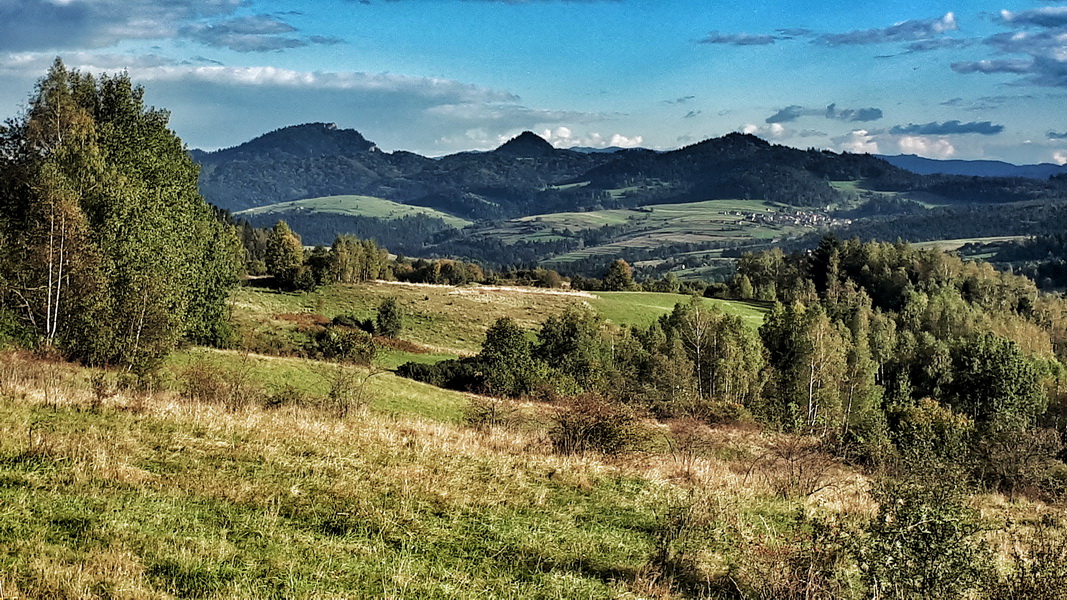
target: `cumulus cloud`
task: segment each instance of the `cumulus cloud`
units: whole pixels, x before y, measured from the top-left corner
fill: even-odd
[[[966,48],[972,46],[975,42],[975,40],[944,37],[931,39],[921,40],[908,44],[906,48],[908,52],[928,52],[940,50]]]
[[[826,109],[825,114],[826,118],[852,122],[867,122],[879,120],[883,118],[883,111],[878,108],[842,109],[838,110],[835,104],[830,104]]]
[[[740,132],[775,141],[782,141],[797,138],[817,137],[826,135],[824,132],[812,130],[794,130],[787,127],[781,123],[772,123],[762,126],[750,123],[743,126],[739,129]]]
[[[260,15],[237,18],[212,24],[197,24],[179,28],[179,35],[212,47],[224,47],[240,52],[264,52],[306,46],[309,42],[287,35],[297,31],[296,28],[281,20],[268,15]]]
[[[1015,31],[997,33],[985,39],[984,43],[995,50],[997,58],[952,63],[951,68],[958,73],[1005,74],[1023,75],[1018,83],[1049,87],[1067,87],[1067,7],[1046,7],[1016,12],[1002,11],[999,21]],[[999,58],[1006,55],[1017,55],[1017,58]]]
[[[897,145],[901,153],[906,154],[912,154],[929,158],[946,159],[956,155],[957,151],[953,144],[945,138],[932,138],[921,136],[902,136],[897,141]]]
[[[1047,139],[1057,139],[1055,140],[1063,139],[1067,139],[1067,132],[1062,133],[1058,133],[1053,131],[1049,131],[1047,135]]]
[[[940,123],[936,121],[924,124],[918,124],[898,125],[891,128],[888,133],[896,135],[935,135],[970,134],[993,135],[999,134],[1004,130],[1004,126],[992,124],[988,121],[963,123],[957,120]]]
[[[1063,165],[1067,165],[1067,150],[1060,150],[1054,152],[1052,157],[1056,164]]]
[[[864,45],[894,42],[912,42],[942,37],[947,32],[957,30],[958,26],[954,13],[950,12],[939,18],[909,20],[897,23],[889,27],[850,31],[844,33],[824,34],[819,39],[830,46],[846,45]]]
[[[544,129],[540,135],[555,147],[564,149],[578,147],[603,148],[611,147],[628,148],[639,147],[643,142],[643,136],[628,136],[617,133],[605,136],[598,132],[588,132],[584,134],[576,134],[570,127],[560,126],[553,129]]]
[[[790,105],[780,110],[766,119],[765,122],[769,124],[791,122],[795,121],[806,114],[812,114],[801,106],[797,105]]]
[[[860,154],[864,153],[877,154],[880,152],[879,146],[869,131],[862,129],[856,129],[844,136],[831,139],[837,146],[842,151]]]
[[[804,116],[819,116],[832,120],[837,120],[849,122],[867,122],[879,120],[884,117],[881,109],[872,107],[868,108],[850,109],[851,108],[838,109],[836,103],[832,103],[824,109],[810,109],[797,105],[790,105],[780,110],[765,120],[767,124],[793,122]]]
[[[1045,7],[1029,10],[1014,12],[1003,9],[1000,14],[1001,20],[1005,23],[1015,25],[1025,25],[1052,28],[1067,26],[1067,6],[1060,6],[1056,7]]]

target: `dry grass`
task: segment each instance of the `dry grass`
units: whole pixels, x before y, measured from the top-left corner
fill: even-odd
[[[744,473],[751,459],[772,447],[777,438],[749,428],[704,428],[689,458],[653,451],[608,458],[595,454],[564,456],[551,453],[539,404],[518,404],[525,418],[518,426],[474,428],[450,422],[373,410],[353,412],[343,419],[316,406],[290,405],[271,410],[256,402],[235,409],[222,403],[189,401],[173,391],[122,389],[101,399],[93,390],[91,371],[22,354],[4,353],[6,401],[0,411],[0,557],[0,582],[6,594],[26,598],[151,598],[201,594],[208,597],[530,597],[549,591],[561,597],[678,597],[677,574],[649,567],[660,533],[681,509],[688,512],[664,556],[693,561],[708,576],[722,574],[736,548],[731,541],[787,531],[798,508],[819,512],[860,510],[863,504],[855,499],[780,498],[764,480]]]

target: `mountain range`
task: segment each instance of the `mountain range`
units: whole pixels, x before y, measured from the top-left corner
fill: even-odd
[[[733,133],[670,151],[619,149],[608,152],[556,148],[534,133],[524,132],[491,151],[462,153],[433,158],[403,151],[385,152],[357,131],[320,122],[281,128],[234,147],[212,152],[190,152],[201,165],[200,188],[207,201],[261,227],[283,218],[310,244],[329,244],[339,233],[354,233],[411,256],[458,256],[490,264],[558,264],[595,273],[603,261],[617,256],[664,265],[707,263],[767,244],[844,226],[840,235],[913,240],[1029,234],[1039,222],[1043,231],[1061,221],[1030,217],[1036,206],[1058,206],[1067,200],[1067,176],[1053,168],[1051,177],[1037,178],[1038,170],[984,163],[939,162],[913,157],[883,157],[780,146],[750,135]],[[955,175],[909,171],[955,170]],[[979,171],[999,176],[974,177]]]
[[[909,155],[877,156],[895,166],[917,174],[935,174],[988,177],[1018,177],[1043,180],[1053,176],[1067,174],[1067,165],[1059,165],[1047,163],[1026,165],[1017,165],[1001,161],[983,160],[941,160]]]

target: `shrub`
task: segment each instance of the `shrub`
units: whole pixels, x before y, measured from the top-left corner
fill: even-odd
[[[852,546],[853,532],[837,520],[828,518],[808,517],[801,512],[792,530],[781,534],[747,535],[742,538],[729,567],[728,574],[715,582],[715,586],[727,592],[740,592],[740,597],[781,600],[830,600],[857,596],[849,593],[851,586],[846,574],[850,564],[849,551]]]
[[[278,388],[271,391],[266,398],[265,403],[268,408],[279,408],[287,405],[298,406],[304,404],[307,399],[307,394],[290,383],[286,383]]]
[[[872,494],[879,505],[878,515],[866,526],[866,538],[858,549],[858,559],[863,577],[873,597],[912,599],[960,598],[978,587],[988,574],[987,570],[992,558],[989,549],[979,538],[981,529],[976,512],[964,504],[961,484],[940,472],[911,474],[907,480],[884,478],[873,487]]]
[[[471,391],[481,388],[484,381],[474,363],[471,359],[449,359],[432,364],[410,362],[400,365],[396,370],[397,375],[439,387],[464,391]]]
[[[234,411],[249,405],[254,399],[261,395],[261,390],[256,387],[245,370],[229,370],[209,364],[205,361],[199,361],[187,367],[181,375],[181,393],[184,398],[198,402],[222,405],[229,410]]]
[[[1039,521],[1012,533],[1012,548],[1005,576],[992,584],[992,589],[987,590],[988,596],[996,599],[1067,600],[1067,534],[1064,530],[1065,524],[1048,515],[1044,515]]]
[[[379,305],[374,325],[374,331],[379,335],[390,338],[395,338],[399,336],[403,328],[403,313],[396,298],[386,298]]]
[[[618,454],[633,447],[640,439],[636,415],[628,407],[607,401],[593,394],[585,394],[571,399],[557,411],[552,428],[549,435],[555,451],[566,454],[593,451],[609,454]]]
[[[319,359],[367,365],[372,363],[376,355],[376,348],[371,335],[363,331],[346,327],[329,326],[314,335],[312,341],[311,354]]]
[[[361,319],[351,314],[342,314],[334,317],[331,321],[333,325],[362,330],[370,334],[376,334],[374,319]]]
[[[471,399],[464,410],[464,421],[475,428],[482,431],[495,427],[510,427],[518,420],[520,413],[518,408],[512,400],[479,396]]]

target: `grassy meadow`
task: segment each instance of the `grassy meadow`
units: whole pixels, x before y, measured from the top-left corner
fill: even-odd
[[[844,532],[875,514],[866,477],[817,448],[813,440],[782,435],[749,424],[711,425],[691,419],[638,420],[635,449],[619,455],[556,453],[550,439],[557,408],[549,403],[498,400],[448,391],[394,376],[387,368],[409,359],[430,361],[477,352],[488,323],[509,314],[528,328],[575,302],[586,303],[614,325],[646,325],[688,296],[620,291],[586,294],[531,289],[405,285],[378,282],[293,295],[243,287],[234,298],[235,321],[246,342],[281,348],[300,339],[302,329],[341,313],[369,317],[382,299],[395,296],[407,313],[402,343],[384,349],[376,367],[350,367],[264,352],[186,348],[172,354],[157,375],[143,380],[124,372],[89,369],[18,351],[0,351],[0,598],[212,598],[694,598],[781,597],[791,571],[811,562],[817,528],[828,523]],[[992,520],[1055,511],[1037,503],[985,496],[976,500]],[[756,327],[767,309],[762,305],[702,299]],[[857,572],[833,590],[834,597],[861,598]],[[472,420],[470,408],[488,404],[499,412],[493,424]]]
[[[869,509],[861,478],[837,465],[823,474],[839,484],[831,492],[782,494],[788,471],[757,461],[780,441],[755,430],[676,424],[693,443],[671,452],[652,442],[646,451],[621,457],[555,455],[546,437],[542,406],[518,406],[510,424],[485,429],[462,425],[450,410],[427,411],[421,397],[386,379],[376,382],[369,405],[342,417],[310,401],[271,406],[254,397],[238,406],[194,400],[179,389],[100,389],[101,373],[6,351],[3,362],[0,414],[0,594],[5,598],[665,598],[685,595],[665,577],[661,552],[693,558],[715,574],[741,559],[739,550],[769,534],[784,534],[804,526],[797,516],[809,511],[863,515]],[[314,366],[284,360],[251,366],[252,380],[316,378]],[[190,361],[207,360],[221,368],[220,355],[191,353],[172,360],[176,374]],[[668,425],[647,424],[649,439],[670,434]],[[685,528],[675,529],[677,510],[688,515]],[[112,383],[120,374],[102,373]]]
[[[309,211],[313,213],[329,213],[352,216],[360,216],[390,220],[419,215],[442,219],[449,225],[456,228],[463,228],[472,222],[431,208],[403,204],[375,197],[356,195],[339,195],[299,200],[267,205],[236,212],[235,216],[244,216],[264,214],[276,214],[280,217],[288,212],[301,211]]]
[[[553,257],[546,265],[570,262],[596,255],[618,255],[621,250],[629,248],[650,248],[679,243],[700,243],[743,240],[766,240],[799,232],[803,228],[791,225],[775,225],[759,224],[745,220],[745,214],[776,214],[781,208],[762,200],[729,200],[710,200],[690,203],[653,205],[630,209],[617,209],[582,212],[569,212],[527,216],[511,220],[488,231],[492,235],[509,243],[550,239],[564,239],[584,230],[595,229],[606,226],[627,226],[630,230],[611,243],[590,247]]]

